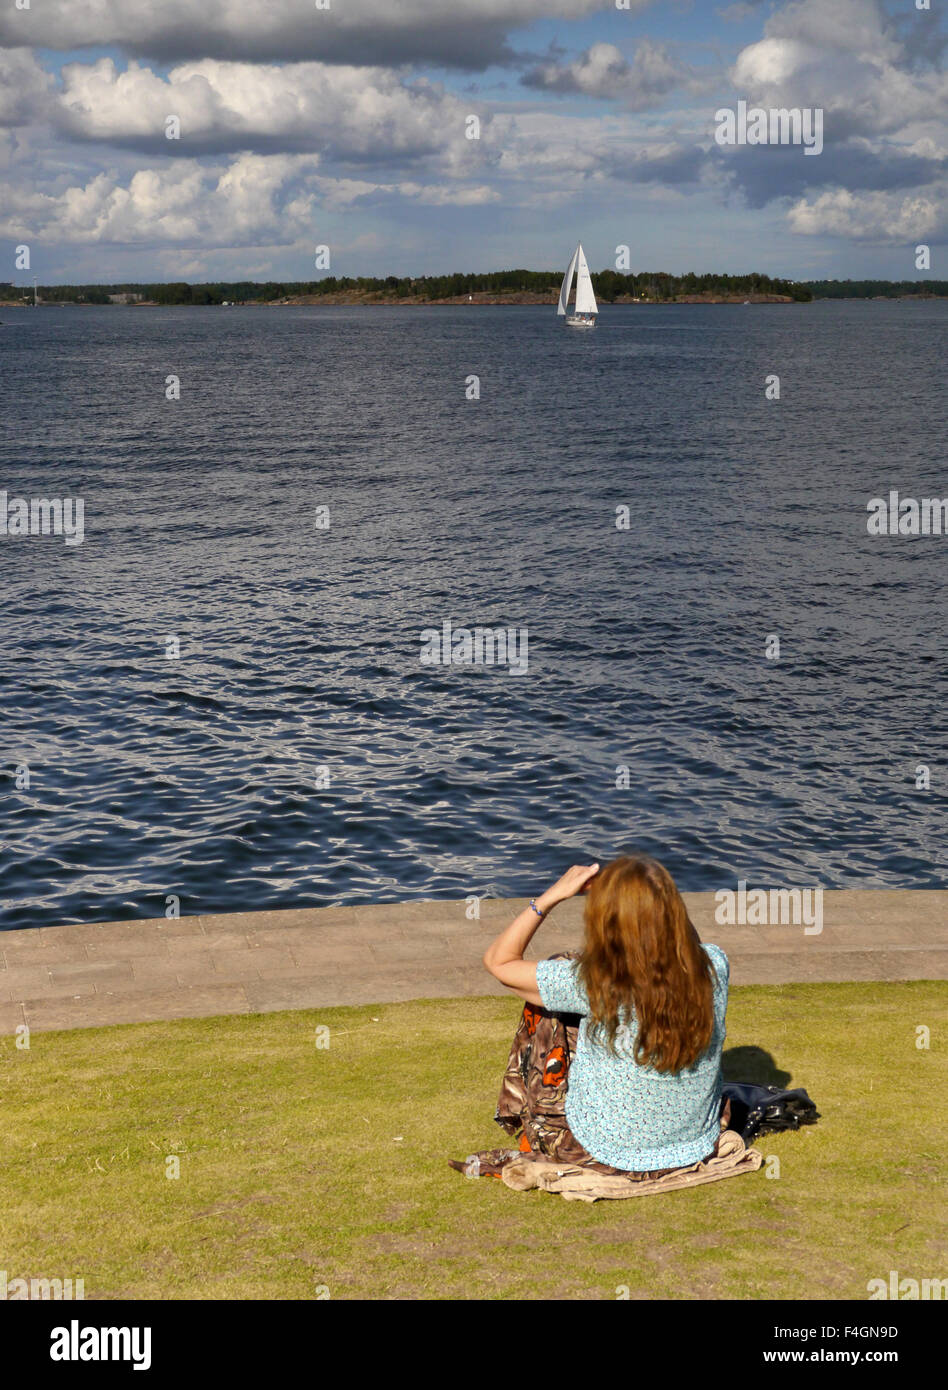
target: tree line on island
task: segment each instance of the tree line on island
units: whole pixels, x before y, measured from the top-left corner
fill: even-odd
[[[302,297],[341,296],[399,302],[426,302],[487,295],[498,298],[526,295],[556,298],[562,274],[516,269],[506,271],[413,277],[327,277],[308,282],[236,282],[37,286],[37,296],[46,302],[88,304],[149,302],[161,305],[216,305],[242,303],[271,303]],[[948,295],[948,281],[829,280],[798,282],[755,273],[742,275],[688,273],[678,276],[662,272],[623,273],[607,269],[591,275],[598,300],[607,304],[629,299],[653,303],[671,302],[683,296],[783,296],[799,302],[825,298],[887,298]],[[8,302],[32,298],[32,288],[0,283],[0,298]]]

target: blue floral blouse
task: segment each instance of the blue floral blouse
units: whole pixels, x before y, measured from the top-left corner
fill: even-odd
[[[579,1030],[577,1048],[569,1069],[565,1115],[573,1133],[588,1153],[601,1162],[628,1171],[642,1171],[683,1166],[702,1160],[712,1151],[719,1136],[722,1095],[721,1054],[724,1041],[729,974],[728,956],[716,945],[704,944],[718,977],[713,981],[714,1029],[708,1049],[688,1070],[664,1074],[634,1062],[635,1020],[621,1025],[616,1040],[617,1056],[590,1036],[588,1018],[584,1018]],[[576,960],[561,959],[537,961],[537,987],[544,1007],[551,1012],[589,1015],[588,999],[576,974]]]

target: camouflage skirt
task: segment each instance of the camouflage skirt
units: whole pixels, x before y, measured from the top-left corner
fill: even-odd
[[[572,1133],[566,1118],[565,1108],[570,1064],[575,1053],[581,1017],[577,1015],[557,1014],[527,1003],[524,1007],[508,1058],[494,1119],[508,1135],[519,1138],[519,1152],[540,1154],[610,1176],[621,1174],[639,1180],[655,1178],[673,1172],[674,1168],[630,1173],[599,1162],[588,1153]],[[479,1156],[486,1163],[502,1163],[515,1155],[515,1151],[497,1149],[482,1152]]]

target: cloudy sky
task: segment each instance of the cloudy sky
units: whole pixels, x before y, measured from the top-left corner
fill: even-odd
[[[948,103],[944,1],[871,0],[365,0],[2,0],[0,11],[0,257],[0,279],[28,282],[14,267],[14,246],[28,242],[40,283],[233,278],[314,279],[314,245],[329,244],[335,274],[414,274],[520,266],[561,267],[581,236],[593,269],[613,264],[617,244],[630,245],[632,269],[760,271],[797,278],[916,278],[914,246],[930,244],[933,276],[948,277]],[[825,146],[818,156],[791,146],[722,146],[715,142],[715,112],[742,100],[754,106],[822,108]],[[180,123],[180,139],[167,139],[169,116]]]

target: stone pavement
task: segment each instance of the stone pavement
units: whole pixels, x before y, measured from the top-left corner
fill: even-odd
[[[24,1022],[33,1030],[69,1029],[132,1022],[428,998],[507,993],[484,969],[480,959],[487,945],[527,900],[482,900],[479,920],[468,920],[464,900],[239,913],[0,932],[0,1031],[9,1033]],[[801,926],[716,926],[712,893],[683,895],[702,939],[718,943],[731,959],[731,985],[827,981],[878,981],[948,978],[948,891],[849,890],[824,893],[822,934],[806,936]],[[582,901],[562,903],[538,928],[529,955],[538,958],[581,943]]]

